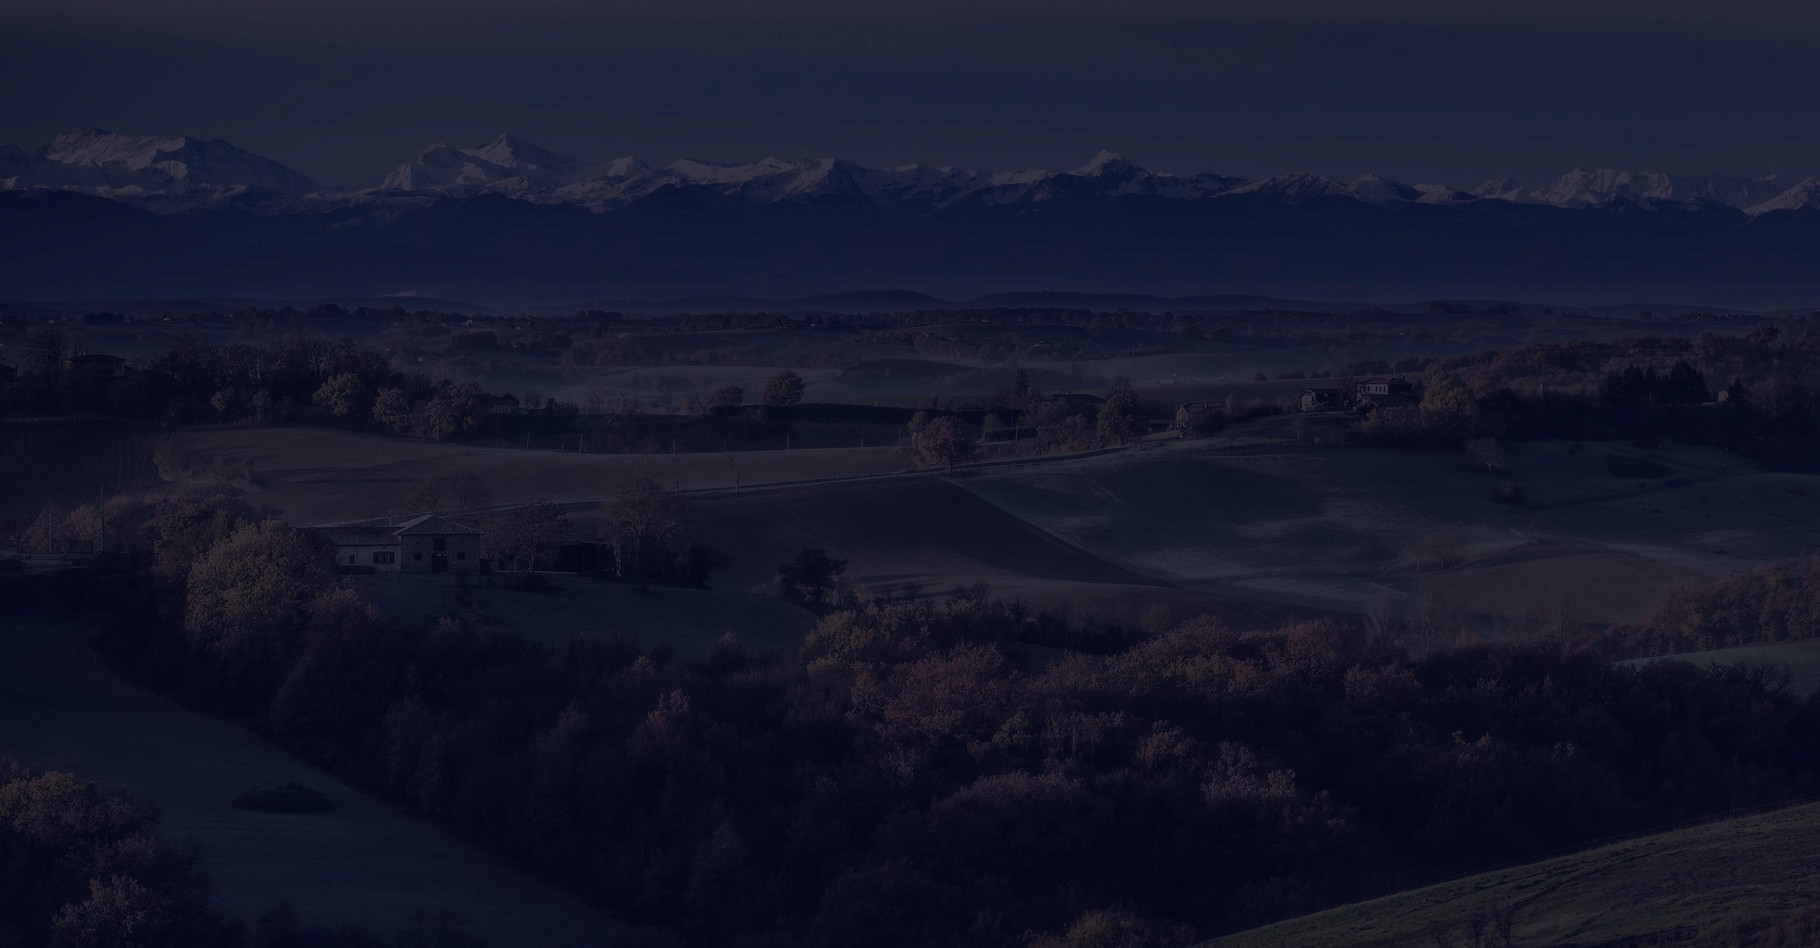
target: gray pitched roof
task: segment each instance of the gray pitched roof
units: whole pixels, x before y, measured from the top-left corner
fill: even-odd
[[[392,532],[398,536],[413,535],[434,535],[438,536],[461,535],[481,535],[482,531],[455,523],[435,514],[429,514],[412,519],[392,528]]]
[[[392,527],[334,527],[321,529],[321,533],[335,546],[351,546],[392,545],[398,543]]]

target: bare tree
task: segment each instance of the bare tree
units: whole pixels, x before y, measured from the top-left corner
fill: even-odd
[[[449,478],[444,481],[445,491],[453,510],[464,516],[470,516],[485,510],[494,504],[493,493],[489,483],[474,475],[469,474]]]
[[[444,485],[441,481],[425,479],[413,482],[406,487],[400,498],[400,503],[406,511],[417,514],[431,514],[441,512],[444,508]]]
[[[509,511],[488,538],[491,545],[498,554],[511,557],[515,565],[522,563],[526,569],[536,570],[538,561],[554,554],[570,524],[560,508],[544,500],[538,500]]]
[[[605,520],[602,537],[614,554],[616,573],[623,578],[663,579],[678,571],[668,568],[687,557],[691,539],[688,534],[690,511],[688,503],[649,477],[632,477],[620,483],[613,500],[601,507]]]

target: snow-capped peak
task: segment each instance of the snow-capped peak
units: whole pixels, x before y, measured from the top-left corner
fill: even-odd
[[[595,167],[595,171],[607,177],[622,178],[627,178],[642,174],[648,173],[651,169],[636,157],[630,156],[623,156],[602,163]]]
[[[1291,202],[1333,197],[1349,197],[1353,194],[1347,186],[1311,173],[1302,172],[1273,176],[1236,187],[1226,193],[1236,195],[1253,195]]]
[[[743,165],[716,163],[687,158],[679,158],[666,166],[664,170],[687,180],[703,184],[737,185],[795,170],[795,165],[773,157],[767,157],[757,162]]]
[[[1356,179],[1348,188],[1349,192],[1358,199],[1369,203],[1392,203],[1416,201],[1422,197],[1422,193],[1418,188],[1374,174],[1365,174]]]
[[[1747,208],[1746,213],[1754,217],[1776,211],[1790,211],[1820,208],[1820,178],[1810,177],[1770,199]]]
[[[185,137],[163,137],[119,135],[96,127],[82,132],[63,133],[54,137],[41,153],[44,158],[64,164],[100,167],[116,163],[132,170],[141,170],[157,162],[161,153],[178,151],[192,141]]]
[[[484,144],[466,148],[458,148],[442,142],[433,143],[389,173],[381,187],[389,189],[416,191],[456,190],[461,191],[493,190],[522,195],[560,188],[587,177],[588,166],[584,162],[561,155],[508,134],[503,134]]]
[[[164,191],[240,187],[300,193],[316,189],[315,182],[273,160],[243,150],[221,140],[204,141],[187,137],[125,135],[97,128],[58,135],[34,154],[18,176],[40,186]]]
[[[1135,167],[1118,153],[1102,148],[1085,164],[1074,170],[1072,174],[1084,176],[1098,176],[1111,171],[1125,171]]]
[[[510,135],[502,134],[487,144],[470,149],[465,149],[466,153],[504,168],[533,171],[551,169],[571,169],[581,166],[582,162],[564,157]]]

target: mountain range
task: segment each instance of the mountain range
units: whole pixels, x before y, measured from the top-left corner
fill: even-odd
[[[1302,173],[1261,178],[1156,173],[1106,151],[1073,170],[976,171],[916,164],[871,169],[835,157],[723,164],[682,158],[660,167],[629,157],[596,162],[571,158],[508,135],[471,148],[433,143],[363,188],[328,188],[278,162],[218,140],[114,134],[96,129],[59,135],[37,150],[0,145],[0,293],[17,298],[122,292],[245,293],[517,290],[553,292],[828,292],[891,285],[942,291],[1060,285],[1076,288],[1315,291],[1323,287],[1591,288],[1701,286],[1805,292],[1820,279],[1820,177],[1797,181],[1578,169],[1536,186],[1501,178],[1467,189],[1366,175],[1348,183]]]

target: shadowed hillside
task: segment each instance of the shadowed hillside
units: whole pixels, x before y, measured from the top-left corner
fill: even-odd
[[[1539,863],[1487,873],[1275,924],[1213,942],[1220,948],[1390,948],[1394,946],[1474,944],[1467,930],[1476,913],[1494,928],[1501,919],[1510,923],[1508,944],[1525,946],[1714,945],[1752,944],[1736,934],[1811,904],[1815,881],[1820,878],[1820,804],[1799,807],[1650,836]]]
[[[1132,620],[1155,608],[1173,615],[1211,614],[1246,621],[1282,616],[1286,610],[1258,608],[1183,589],[1105,561],[1011,515],[945,480],[919,478],[831,485],[700,498],[696,509],[701,536],[718,549],[738,551],[733,566],[714,577],[716,587],[746,591],[773,591],[777,567],[805,548],[819,548],[848,561],[847,578],[877,594],[927,593],[941,595],[955,588],[985,583],[995,596],[1048,607],[1070,604],[1094,615]]]

